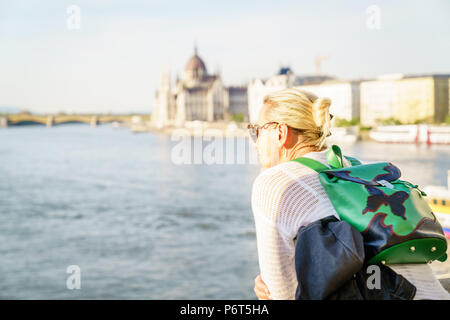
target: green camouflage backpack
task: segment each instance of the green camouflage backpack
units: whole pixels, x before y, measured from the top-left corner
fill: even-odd
[[[425,263],[435,260],[446,261],[447,242],[442,228],[425,199],[426,194],[415,185],[400,179],[400,170],[390,162],[380,162],[368,164],[363,164],[355,158],[343,156],[351,163],[351,167],[344,167],[343,157],[339,146],[333,145],[327,153],[327,161],[330,168],[315,160],[303,157],[292,160],[300,163],[318,172],[320,181],[339,217],[362,233],[364,240],[366,259],[369,264],[385,263],[389,264],[410,263]]]

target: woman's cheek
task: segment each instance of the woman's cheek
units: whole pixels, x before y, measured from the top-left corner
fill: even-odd
[[[279,152],[276,139],[275,139],[267,134],[262,134],[258,140],[257,148],[260,161],[262,167],[267,168],[277,165],[279,162]]]
[[[259,147],[258,148],[258,155],[259,161],[262,167],[264,168],[268,166],[268,157],[265,155],[264,150],[263,148]]]

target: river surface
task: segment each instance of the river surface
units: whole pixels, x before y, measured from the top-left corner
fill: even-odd
[[[0,298],[5,299],[255,299],[252,282],[258,271],[255,231],[250,201],[252,182],[260,171],[259,165],[247,162],[243,164],[175,164],[171,155],[177,143],[168,136],[152,134],[132,134],[128,129],[102,125],[95,128],[81,124],[68,124],[48,128],[41,126],[11,127],[0,131]],[[450,148],[446,146],[421,146],[402,144],[381,144],[370,142],[340,145],[345,154],[359,158],[364,161],[391,161],[402,169],[402,178],[420,185],[447,185],[447,171],[450,167]],[[77,265],[80,271],[80,290],[67,288],[67,267]]]

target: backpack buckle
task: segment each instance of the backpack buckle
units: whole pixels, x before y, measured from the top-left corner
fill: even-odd
[[[385,180],[378,180],[377,183],[379,183],[381,185],[390,189],[394,189],[394,186],[389,182]]]

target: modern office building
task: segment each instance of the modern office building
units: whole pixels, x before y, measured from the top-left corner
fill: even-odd
[[[421,121],[429,123],[436,123],[443,122],[449,113],[449,79],[450,75],[446,74],[416,75],[409,75],[395,74],[393,75],[383,75],[374,80],[368,81],[362,81],[360,86],[361,102],[361,123],[364,125],[375,125],[387,119],[394,119],[406,124]]]

